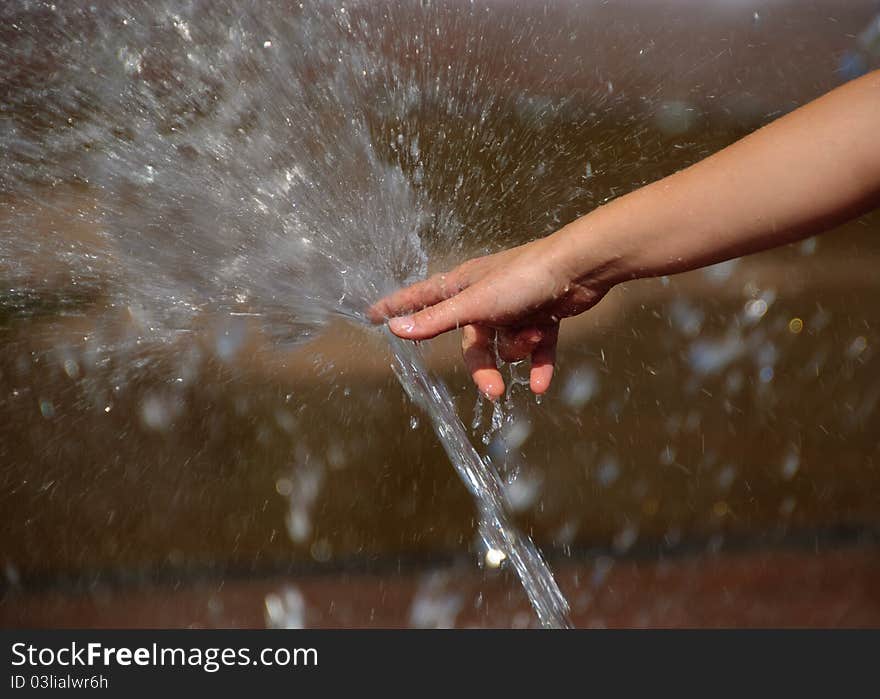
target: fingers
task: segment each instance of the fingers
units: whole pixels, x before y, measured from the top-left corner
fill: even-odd
[[[545,326],[531,327],[514,331],[498,330],[498,353],[504,361],[519,361],[531,356],[530,389],[537,395],[545,393],[549,388],[553,376],[559,324]],[[497,400],[504,392],[504,384],[502,376],[497,366],[492,346],[492,329],[486,326],[470,324],[462,328],[462,348],[466,366],[479,390],[491,400]]]
[[[492,330],[484,326],[474,325],[467,325],[462,328],[462,350],[466,366],[479,390],[491,400],[495,400],[504,393],[504,384],[503,379],[497,367],[494,354],[492,350]]]
[[[368,309],[367,314],[371,321],[379,324],[389,318],[402,315],[434,305],[451,297],[460,292],[464,287],[464,274],[457,269],[448,273],[435,275],[425,280],[404,288],[400,289],[378,301]]]
[[[533,393],[539,395],[544,393],[548,390],[554,371],[555,359],[559,325],[541,326],[542,339],[532,353],[530,377],[530,387]]]
[[[480,303],[475,294],[470,292],[473,287],[455,296],[414,314],[391,318],[388,322],[389,327],[394,334],[404,339],[415,340],[426,340],[453,329],[461,327],[475,321],[485,314],[484,304]]]

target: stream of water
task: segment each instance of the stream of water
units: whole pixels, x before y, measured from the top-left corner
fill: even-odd
[[[568,619],[568,604],[546,563],[532,541],[515,527],[506,511],[500,477],[490,461],[481,459],[468,437],[464,426],[455,409],[454,403],[444,384],[431,374],[426,368],[418,346],[402,340],[387,332],[395,358],[397,376],[410,398],[431,416],[434,429],[454,467],[474,498],[480,521],[480,533],[485,549],[486,560],[497,565],[504,558],[509,559],[522,584],[541,625],[550,628],[565,628],[570,626]]]

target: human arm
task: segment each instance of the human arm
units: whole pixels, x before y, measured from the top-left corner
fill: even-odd
[[[504,389],[491,346],[493,333],[497,331],[500,355],[506,360],[532,358],[531,387],[537,394],[546,391],[552,376],[559,321],[593,307],[612,286],[629,279],[682,272],[808,237],[874,208],[880,199],[880,70],[840,87],[692,166],[620,198],[571,223],[550,236],[497,254],[470,260],[453,270],[396,292],[376,303],[369,311],[374,320],[388,319],[391,330],[404,339],[423,340],[461,326],[466,364],[480,390],[493,399]]]

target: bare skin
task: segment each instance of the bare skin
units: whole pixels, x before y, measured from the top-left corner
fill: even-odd
[[[493,400],[503,394],[504,384],[491,346],[496,335],[499,354],[506,362],[531,358],[530,388],[537,394],[545,393],[552,379],[560,320],[591,309],[615,284],[631,279],[683,272],[816,235],[880,205],[880,71],[876,71],[837,89],[748,136],[699,163],[620,198],[571,223],[550,236],[497,254],[471,259],[452,270],[397,291],[375,303],[368,312],[375,323],[387,320],[391,331],[403,339],[424,340],[461,327],[464,360],[479,390]]]

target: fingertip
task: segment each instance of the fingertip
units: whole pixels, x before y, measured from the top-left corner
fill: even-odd
[[[477,370],[473,375],[473,379],[477,386],[479,391],[487,398],[493,402],[503,395],[505,388],[504,382],[501,374],[497,370],[485,369]]]
[[[501,385],[490,384],[490,385],[482,389],[481,392],[488,400],[494,403],[504,394],[504,388],[503,384]]]
[[[544,336],[540,344],[532,354],[532,363],[530,375],[530,388],[537,396],[546,393],[550,386],[554,371],[557,337],[558,339],[558,325],[544,327]]]
[[[533,367],[530,373],[530,388],[533,393],[537,395],[541,395],[547,392],[550,386],[554,369],[553,365],[548,364],[540,366]]]
[[[416,326],[414,318],[411,316],[400,316],[388,320],[388,326],[393,333],[399,337],[406,339],[410,338],[414,333]]]

